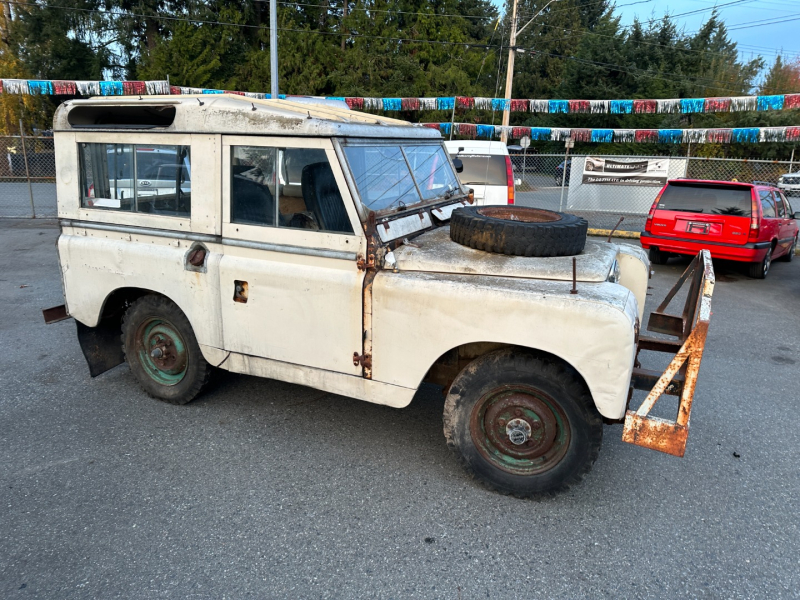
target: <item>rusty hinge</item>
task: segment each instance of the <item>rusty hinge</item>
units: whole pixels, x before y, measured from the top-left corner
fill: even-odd
[[[354,366],[362,366],[367,369],[371,369],[372,364],[371,363],[371,355],[361,355],[357,352],[353,352],[353,362]]]
[[[372,252],[365,258],[360,255],[357,258],[357,268],[360,270],[364,270],[376,267],[375,266],[375,256]]]

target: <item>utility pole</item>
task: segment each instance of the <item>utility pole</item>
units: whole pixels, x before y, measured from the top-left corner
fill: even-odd
[[[348,1],[344,0],[343,5],[343,23],[346,18],[347,18],[348,14]],[[343,35],[341,43],[341,49],[343,53],[345,51],[346,43],[346,37],[347,36]]]
[[[512,94],[512,89],[514,70],[514,62],[516,50],[516,42],[517,36],[523,32],[549,5],[560,0],[551,0],[541,9],[521,28],[517,31],[517,0],[513,0],[509,51],[505,93],[505,99],[510,101]],[[510,106],[503,112],[502,124],[505,128],[509,125],[510,119]],[[507,134],[504,128],[501,137],[501,141],[507,144]]]
[[[270,0],[270,51],[271,99],[278,99],[279,92],[278,83],[278,47],[277,42],[278,38],[277,15],[277,0]]]

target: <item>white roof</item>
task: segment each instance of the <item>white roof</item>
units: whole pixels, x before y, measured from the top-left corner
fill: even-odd
[[[84,100],[67,101],[58,108],[54,117],[54,131],[123,129],[110,125],[94,125],[90,116],[88,121],[78,125],[69,116],[72,111],[87,113],[87,109],[94,107],[105,114],[105,122],[113,122],[114,108],[131,111],[140,108],[175,107],[175,118],[169,126],[155,128],[160,132],[219,133],[329,137],[338,136],[373,138],[408,138],[441,139],[438,130],[396,119],[315,103],[303,103],[290,100],[258,100],[234,94],[204,94],[198,95],[164,96],[97,97]],[[128,131],[153,131],[153,129],[139,129],[128,125],[123,128]]]
[[[477,140],[448,140],[443,143],[450,154],[454,154],[458,153],[460,148],[465,148],[460,154],[499,155],[507,155],[508,151],[506,145],[501,141]]]

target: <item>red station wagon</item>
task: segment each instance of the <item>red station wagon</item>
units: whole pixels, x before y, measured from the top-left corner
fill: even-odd
[[[641,239],[642,246],[647,249],[652,263],[665,264],[671,255],[695,255],[702,249],[709,249],[711,257],[750,263],[749,276],[763,279],[767,275],[772,260],[781,257],[788,262],[792,260],[798,240],[798,226],[795,220],[800,214],[794,214],[790,204],[779,189],[766,184],[680,179],[669,181],[659,193],[649,212]]]

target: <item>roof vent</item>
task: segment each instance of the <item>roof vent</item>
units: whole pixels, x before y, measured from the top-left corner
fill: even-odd
[[[73,128],[128,129],[143,129],[164,128],[170,126],[174,121],[176,110],[174,106],[168,105],[142,105],[136,104],[111,106],[105,105],[85,105],[75,106],[68,114],[67,118],[69,123]]]

